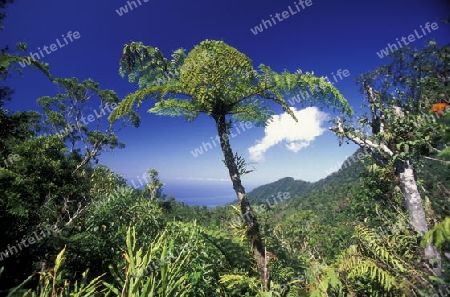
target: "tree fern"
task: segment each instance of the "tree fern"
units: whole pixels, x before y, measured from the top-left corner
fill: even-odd
[[[264,253],[265,249],[260,234],[258,221],[252,210],[240,178],[245,162],[233,153],[229,141],[230,127],[233,121],[250,121],[257,126],[265,126],[270,122],[273,112],[270,105],[265,103],[274,102],[295,120],[297,120],[292,109],[288,106],[285,97],[301,90],[312,89],[318,84],[324,87],[315,89],[311,101],[326,105],[350,114],[351,110],[347,102],[337,90],[323,78],[318,78],[310,74],[303,75],[301,71],[294,73],[284,72],[280,74],[273,71],[268,66],[260,65],[259,71],[254,69],[252,59],[222,41],[204,40],[190,51],[184,60],[182,49],[173,55],[174,63],[169,62],[157,48],[136,43],[125,46],[120,69],[122,76],[127,74],[131,82],[139,78],[140,90],[126,97],[111,114],[109,120],[113,121],[130,112],[135,104],[139,106],[144,99],[155,99],[159,101],[148,112],[170,116],[182,116],[188,121],[195,120],[200,113],[210,116],[215,122],[228,173],[237,197],[241,205],[241,213],[247,226],[246,236],[250,243],[264,290],[268,290],[269,280],[267,276],[267,265]],[[180,71],[164,84],[160,84],[160,78],[175,70]]]

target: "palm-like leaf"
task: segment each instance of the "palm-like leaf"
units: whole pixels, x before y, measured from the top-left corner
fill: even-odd
[[[311,73],[303,73],[299,71],[292,73],[285,71],[280,74],[274,71],[269,66],[260,65],[258,70],[254,69],[251,60],[243,53],[221,41],[205,40],[198,45],[186,56],[184,49],[179,49],[173,52],[171,60],[166,59],[158,48],[143,45],[139,42],[125,46],[121,64],[120,72],[123,76],[127,74],[130,81],[134,81],[138,78],[141,89],[126,97],[111,115],[109,120],[114,121],[131,110],[135,104],[139,106],[145,98],[153,98],[159,101],[149,112],[161,115],[176,116],[182,116],[189,120],[194,120],[199,113],[205,113],[214,117],[220,115],[233,115],[233,120],[244,121],[253,121],[258,125],[266,125],[273,114],[269,105],[265,105],[264,101],[271,101],[279,105],[295,119],[294,115],[284,98],[308,90],[313,94],[307,100],[318,103],[324,106],[331,106],[348,114],[352,113],[350,106],[339,91],[323,78],[316,77]]]

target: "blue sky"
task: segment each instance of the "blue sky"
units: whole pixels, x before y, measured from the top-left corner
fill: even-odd
[[[186,1],[136,1],[136,7],[121,16],[115,11],[128,5],[124,0],[91,0],[63,1],[51,0],[29,1],[20,0],[8,7],[4,30],[0,31],[1,45],[13,45],[18,41],[27,41],[29,51],[34,52],[59,40],[63,46],[43,56],[42,61],[49,63],[52,74],[59,77],[76,77],[81,80],[89,78],[99,82],[102,88],[115,90],[122,99],[137,87],[119,76],[118,67],[123,45],[135,40],[158,47],[168,56],[174,50],[181,47],[190,50],[204,39],[222,40],[249,56],[257,67],[262,62],[277,71],[300,69],[331,78],[340,68],[350,74],[334,84],[357,112],[364,99],[353,79],[357,76],[389,61],[385,58],[380,58],[376,53],[404,36],[421,32],[427,22],[438,22],[438,27],[410,44],[421,48],[430,37],[442,44],[449,43],[450,25],[438,21],[447,17],[450,10],[448,1],[440,0],[355,1],[312,0],[304,9],[298,1],[238,1],[234,0],[213,2],[204,0]],[[145,113],[155,102],[148,100],[140,111],[142,121],[140,128],[128,127],[119,132],[119,138],[127,144],[126,148],[101,155],[101,162],[127,178],[137,180],[149,167],[160,171],[161,178],[166,184],[230,183],[219,146],[214,147],[212,140],[217,136],[213,120],[202,115],[194,123],[187,123],[181,118],[162,117]],[[355,151],[355,145],[338,146],[338,139],[326,129],[331,125],[326,120],[336,115],[329,109],[318,110],[297,104],[293,106],[302,115],[301,124],[294,126],[281,115],[277,116],[274,126],[268,129],[252,127],[231,138],[232,148],[242,154],[257,170],[243,177],[244,185],[252,187],[288,176],[309,181],[316,181],[326,176],[326,171]],[[14,111],[38,109],[36,99],[42,96],[54,96],[58,90],[41,73],[25,68],[23,76],[15,74],[6,82],[17,91],[7,108]],[[190,152],[210,141],[212,148],[196,157]],[[286,18],[269,27],[266,21],[284,11]],[[250,30],[262,24],[264,19],[267,27],[256,35]],[[79,32],[79,39],[68,39],[68,31]],[[288,7],[297,12],[293,15]],[[277,115],[283,112],[276,109]]]

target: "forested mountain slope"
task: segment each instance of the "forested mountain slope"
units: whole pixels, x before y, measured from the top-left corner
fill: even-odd
[[[258,204],[273,200],[280,193],[288,192],[291,198],[288,202],[290,208],[295,208],[302,207],[303,209],[314,208],[319,204],[336,202],[344,200],[344,199],[354,185],[358,183],[359,178],[364,169],[362,162],[358,158],[358,153],[360,157],[362,151],[358,149],[355,153],[346,159],[342,164],[338,171],[332,173],[328,176],[316,182],[311,183],[300,180],[295,180],[291,177],[286,177],[272,183],[260,186],[251,191],[248,195],[250,199],[254,204]],[[321,199],[314,199],[319,197],[320,195]]]

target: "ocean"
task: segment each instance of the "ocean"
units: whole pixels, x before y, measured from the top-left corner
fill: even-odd
[[[190,206],[205,206],[209,208],[213,208],[217,206],[222,206],[237,199],[234,191],[230,182],[225,182],[218,184],[210,184],[206,183],[202,184],[198,183],[188,184],[165,184],[162,192],[168,196],[172,195],[178,201]],[[248,192],[252,189],[245,187],[246,191]]]

